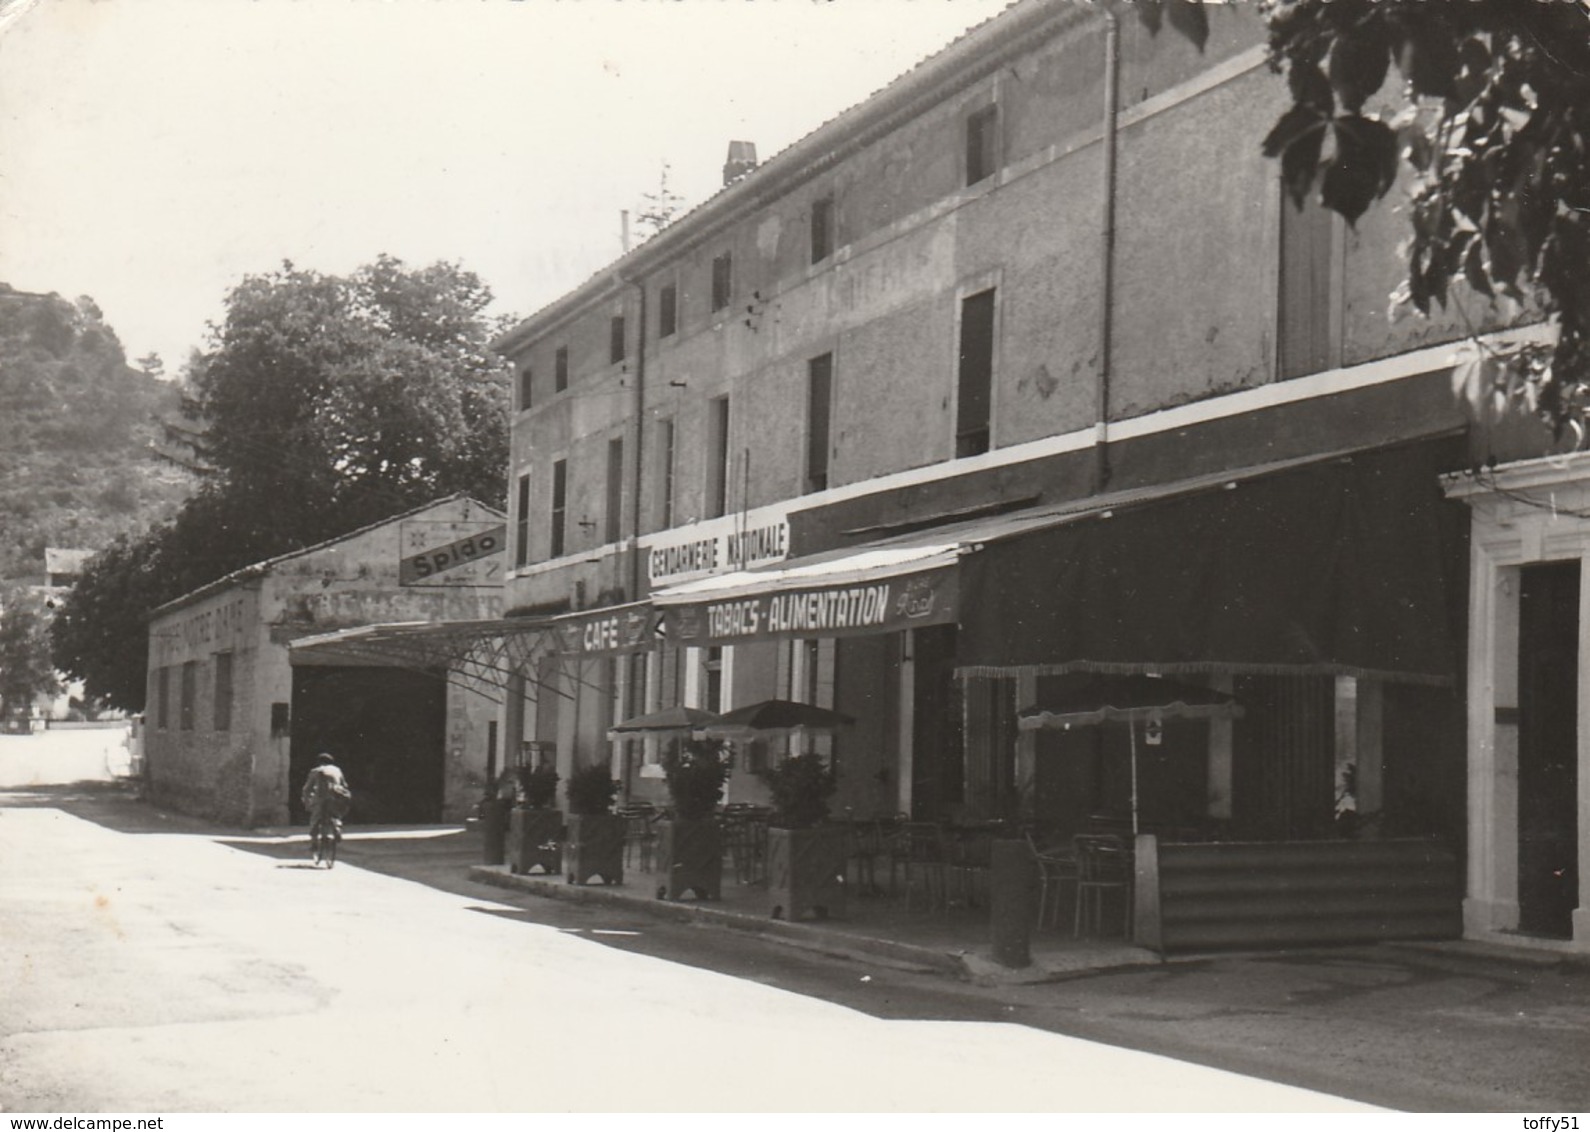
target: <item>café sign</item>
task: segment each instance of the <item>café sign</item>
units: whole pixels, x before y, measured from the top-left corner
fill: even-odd
[[[631,607],[559,618],[556,625],[560,651],[566,654],[597,654],[626,652],[647,649],[653,644],[657,613],[649,607]]]
[[[957,575],[951,567],[858,584],[806,588],[670,606],[664,609],[664,634],[673,642],[698,646],[772,639],[856,636],[953,622],[957,615]]]

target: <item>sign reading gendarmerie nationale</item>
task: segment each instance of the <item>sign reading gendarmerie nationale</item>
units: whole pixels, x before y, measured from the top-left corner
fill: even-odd
[[[649,535],[643,541],[648,578],[653,585],[671,584],[711,574],[746,569],[782,560],[789,556],[789,526],[787,514],[764,507],[745,515],[734,515]]]
[[[411,520],[400,523],[401,555],[399,566],[399,583],[403,586],[476,586],[501,584],[507,530],[503,523],[490,521],[462,522]]]
[[[790,590],[666,607],[663,612],[665,634],[670,641],[691,645],[726,644],[762,639],[836,637],[892,632],[915,627],[953,622],[957,615],[956,573],[950,567],[849,585]]]

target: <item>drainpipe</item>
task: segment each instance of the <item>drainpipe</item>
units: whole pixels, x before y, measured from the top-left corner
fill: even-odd
[[[632,487],[632,524],[629,553],[630,562],[629,601],[635,601],[640,599],[643,567],[639,540],[642,522],[642,489],[644,481],[643,441],[645,404],[644,399],[647,325],[647,294],[644,284],[638,280],[631,283],[638,293],[638,328],[634,382],[634,471]]]
[[[1106,23],[1104,92],[1102,214],[1101,223],[1101,272],[1098,364],[1096,382],[1095,471],[1095,492],[1104,492],[1110,481],[1109,437],[1110,391],[1112,361],[1111,344],[1112,335],[1119,92],[1119,16],[1110,8],[1101,8]]]

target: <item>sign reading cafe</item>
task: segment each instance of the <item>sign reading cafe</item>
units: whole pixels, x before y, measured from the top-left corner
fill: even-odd
[[[728,644],[758,639],[832,637],[879,633],[950,622],[956,619],[956,575],[952,569],[940,569],[866,583],[773,592],[666,607],[664,614],[666,636],[680,644]]]

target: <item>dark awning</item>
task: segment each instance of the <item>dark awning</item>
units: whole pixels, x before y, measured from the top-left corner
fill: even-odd
[[[1448,603],[1452,581],[1462,581],[1462,543],[1454,540],[1436,476],[1452,464],[1440,457],[1446,445],[1436,442],[1366,453],[1238,482],[1233,486],[1096,515],[987,545],[962,561],[958,670],[962,675],[1056,674],[1074,671],[1163,672],[1332,673],[1445,684],[1456,675],[1456,659]]]

